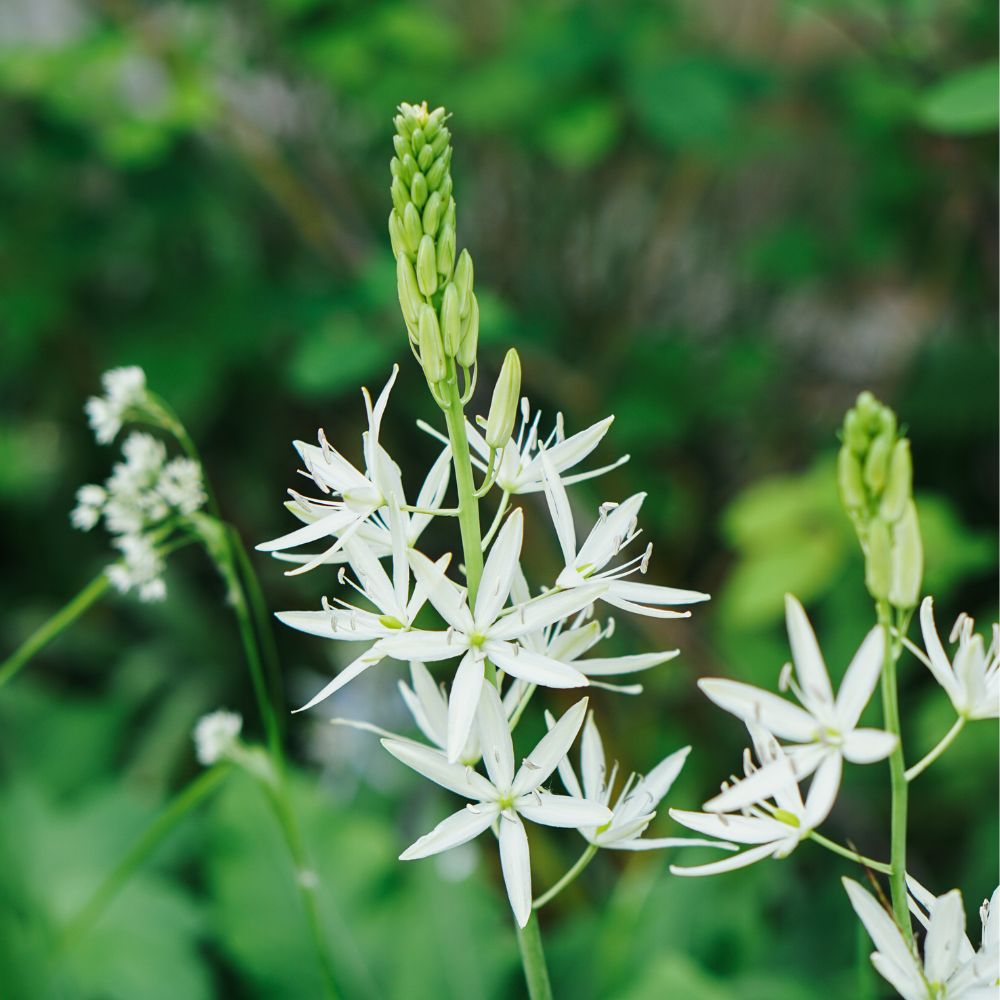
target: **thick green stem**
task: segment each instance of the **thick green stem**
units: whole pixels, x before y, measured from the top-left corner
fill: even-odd
[[[880,601],[878,605],[878,619],[884,635],[885,653],[881,682],[885,729],[897,737],[897,744],[889,759],[891,784],[890,885],[894,917],[908,943],[912,945],[912,929],[907,899],[906,876],[906,848],[908,791],[900,730],[896,669],[900,648],[893,636],[890,607],[886,601]]]
[[[0,688],[16,675],[38,652],[52,641],[104,595],[109,586],[109,579],[103,571],[89,583],[73,598],[34,632],[0,667]]]
[[[546,892],[533,901],[534,910],[540,909],[562,892],[567,886],[571,884],[588,865],[596,854],[598,849],[595,845],[589,843],[585,850],[569,870]]]
[[[88,901],[66,926],[60,940],[61,948],[69,947],[90,928],[132,875],[160,843],[192,809],[202,801],[219,785],[230,769],[229,763],[221,763],[199,775],[175,797],[140,837],[99,886]]]
[[[546,964],[537,916],[533,910],[526,925],[518,930],[518,942],[530,1000],[552,1000],[552,991]]]

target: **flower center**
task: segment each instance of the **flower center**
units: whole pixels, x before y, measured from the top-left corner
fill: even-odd
[[[389,615],[381,615],[378,620],[381,625],[389,629],[402,629],[406,626],[397,618]]]
[[[773,817],[781,822],[794,828],[799,828],[801,824],[798,816],[786,810],[778,808],[773,812]]]

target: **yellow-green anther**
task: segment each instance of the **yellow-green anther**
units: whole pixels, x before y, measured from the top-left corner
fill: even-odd
[[[399,212],[402,213],[409,202],[409,191],[407,185],[398,177],[394,177],[391,185],[390,192],[394,208]]]
[[[867,496],[864,485],[861,464],[858,457],[846,443],[840,449],[838,456],[838,484],[843,504],[850,511],[858,511],[864,509],[867,500]]]
[[[894,443],[893,438],[883,433],[872,441],[865,460],[864,471],[864,481],[869,490],[877,496],[881,494],[887,480],[889,461]]]
[[[430,195],[424,207],[422,218],[422,227],[424,232],[432,237],[436,235],[441,219],[442,212],[444,204],[439,193],[434,190]]]
[[[888,597],[891,604],[902,611],[914,608],[919,602],[923,570],[923,555],[922,542],[915,504],[911,498],[906,504],[901,519],[893,526],[891,581]]]
[[[437,276],[436,255],[434,242],[431,236],[425,234],[420,240],[417,252],[416,269],[416,276],[420,290],[426,298],[430,298],[437,289]]]
[[[444,290],[440,309],[442,338],[445,352],[450,357],[455,357],[458,353],[461,341],[462,327],[459,296],[455,284],[449,281]]]
[[[397,257],[408,252],[402,225],[398,214],[394,208],[390,213],[388,221],[388,226],[393,254]]]
[[[381,615],[378,619],[379,623],[389,629],[396,630],[404,628],[403,623],[396,617],[388,615]]]
[[[437,317],[433,308],[428,305],[423,305],[420,311],[418,344],[422,363],[426,378],[432,383],[442,382],[445,378],[447,371],[446,362]]]
[[[511,348],[506,355],[494,389],[484,435],[486,443],[492,448],[500,449],[504,447],[511,437],[519,406],[521,378],[521,365],[516,349]]]
[[[408,201],[405,205],[402,214],[402,226],[407,250],[412,254],[416,254],[423,236],[422,222],[419,213],[413,203]]]
[[[442,226],[437,239],[437,269],[446,281],[450,278],[454,267],[456,246],[456,239],[454,226]]]
[[[479,316],[479,307],[474,293],[470,295],[471,304],[468,315],[463,321],[462,336],[458,353],[456,357],[458,364],[465,368],[470,368],[475,364],[478,350]]]
[[[419,169],[416,161],[412,154],[407,152],[402,159],[401,164],[401,179],[405,184],[409,185]]]
[[[912,463],[909,440],[901,439],[896,442],[891,455],[887,480],[880,506],[880,516],[889,524],[895,523],[902,517],[912,493]]]
[[[871,524],[868,531],[866,557],[866,585],[871,595],[877,600],[888,599],[892,572],[892,546],[889,526],[877,517]]]
[[[409,327],[416,329],[418,324],[421,309],[424,305],[413,266],[407,255],[402,254],[397,257],[397,288],[402,313]]]
[[[799,818],[793,812],[779,808],[774,810],[773,818],[794,828],[799,828],[801,824]]]
[[[454,281],[460,297],[461,313],[464,318],[468,315],[470,300],[473,284],[473,265],[471,257],[467,249],[463,249],[455,266]]]
[[[413,202],[417,208],[422,208],[427,199],[429,192],[426,178],[423,173],[418,171],[412,178],[410,186],[410,195]]]

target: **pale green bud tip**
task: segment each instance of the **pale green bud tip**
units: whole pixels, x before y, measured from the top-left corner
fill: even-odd
[[[889,523],[895,523],[902,517],[912,493],[912,462],[909,440],[900,438],[895,444],[889,461],[887,479],[880,506],[880,516]]]
[[[508,351],[495,386],[484,436],[487,443],[491,448],[502,449],[511,437],[516,417],[520,395],[521,375],[521,366],[517,351],[513,348]]]
[[[892,546],[891,577],[888,598],[891,604],[902,610],[914,608],[919,602],[923,570],[923,549],[916,508],[911,498],[906,503],[901,517],[892,529]]]

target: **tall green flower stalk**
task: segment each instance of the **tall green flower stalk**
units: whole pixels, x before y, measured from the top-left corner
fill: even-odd
[[[479,498],[491,486],[496,474],[495,463],[512,433],[520,394],[520,363],[516,350],[509,350],[495,388],[484,431],[490,454],[483,485],[476,487],[466,425],[465,406],[473,396],[478,366],[479,307],[473,287],[473,261],[466,248],[456,257],[456,207],[450,170],[452,151],[445,109],[402,103],[395,118],[394,155],[390,163],[392,208],[387,225],[396,262],[398,296],[411,348],[423,370],[430,392],[445,417],[458,497],[457,517],[460,529],[469,603],[474,605],[483,571],[483,537],[480,524]],[[544,1000],[552,995],[537,916],[532,913],[525,928],[518,928],[517,937],[527,986],[532,1000]],[[485,660],[486,679],[499,688],[495,666]]]

